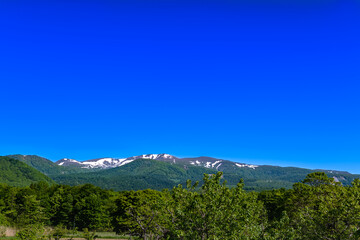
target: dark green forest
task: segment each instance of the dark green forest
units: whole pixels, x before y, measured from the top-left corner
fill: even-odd
[[[310,173],[304,180],[296,184],[290,189],[281,189],[258,192],[245,191],[243,181],[239,182],[236,187],[229,188],[222,178],[222,172],[210,175],[205,174],[202,184],[189,180],[185,186],[179,185],[169,190],[158,191],[154,190],[124,191],[118,192],[99,188],[89,184],[74,186],[52,184],[44,181],[32,184],[27,187],[18,187],[0,184],[0,225],[21,227],[33,231],[33,235],[27,233],[26,237],[21,239],[42,239],[41,233],[34,231],[42,226],[51,226],[59,232],[66,229],[114,231],[143,239],[312,239],[360,239],[360,182],[357,178],[348,186],[344,186],[321,172]]]
[[[48,183],[55,183],[51,178],[45,175],[36,169],[31,167],[24,163],[14,159],[7,157],[0,157],[0,183],[5,183],[14,186],[27,186],[33,183],[40,181],[44,181]]]

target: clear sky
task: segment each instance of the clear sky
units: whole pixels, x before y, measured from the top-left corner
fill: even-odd
[[[5,0],[0,2],[0,154],[35,154],[54,160],[65,157],[83,160],[101,157],[123,157],[151,153],[167,153],[182,157],[211,156],[248,163],[344,170],[360,174],[360,1],[255,1],[215,0],[111,1],[105,0],[89,1],[27,1]]]

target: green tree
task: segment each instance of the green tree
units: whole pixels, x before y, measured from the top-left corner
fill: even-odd
[[[358,233],[360,226],[360,221],[359,190],[359,182],[354,180],[353,186],[345,187],[339,183],[335,182],[333,178],[328,178],[325,173],[313,173],[308,175],[302,183],[298,183],[294,185],[293,193],[288,204],[287,211],[290,215],[291,221],[290,226],[296,230],[298,239],[359,239]]]
[[[170,233],[171,239],[258,239],[262,236],[266,221],[263,205],[258,201],[255,193],[246,193],[243,189],[243,183],[241,182],[234,188],[228,188],[225,184],[219,184],[223,173],[219,172],[211,177],[205,174],[204,179],[204,183],[199,192],[196,190],[197,184],[192,185],[189,180],[185,190],[181,185],[173,189],[172,194],[173,201],[170,210],[172,215],[170,227]]]
[[[50,198],[50,205],[53,207],[49,210],[50,214],[51,223],[56,226],[58,225],[62,225],[66,226],[71,227],[73,222],[71,216],[72,216],[73,206],[73,197],[71,193],[63,186],[59,186],[54,192],[52,196]]]
[[[105,228],[109,219],[109,215],[106,211],[103,199],[98,195],[94,194],[90,194],[90,195],[82,199],[76,203],[74,207],[77,213],[75,221],[77,222],[76,226],[80,228],[88,228],[92,230],[101,229]]]
[[[73,227],[76,227],[80,229],[88,228],[92,230],[103,229],[107,228],[111,222],[110,213],[108,207],[108,202],[110,198],[110,194],[106,191],[94,186],[89,184],[84,185],[75,187],[72,190],[74,201],[74,205],[72,213],[72,217],[74,225]]]
[[[18,225],[23,226],[25,226],[31,224],[36,224],[43,223],[46,219],[46,218],[43,207],[41,207],[40,201],[36,199],[36,195],[25,195],[27,194],[20,196],[17,197],[18,202],[17,209],[17,217],[16,221]]]
[[[165,236],[167,232],[167,223],[170,217],[165,208],[169,200],[169,194],[166,192],[161,192],[149,189],[147,190],[133,191],[123,192],[116,201],[117,209],[114,216],[114,220],[115,230],[119,233],[129,233],[132,235],[138,236],[144,239],[158,239]]]
[[[0,204],[1,211],[6,220],[6,222],[13,223],[16,221],[17,211],[17,205],[16,198],[18,190],[18,188],[5,185],[3,185],[0,189],[0,197],[1,195]]]
[[[22,228],[19,232],[16,233],[16,235],[17,239],[22,240],[43,240],[47,239],[47,236],[45,235],[45,231],[44,227],[40,224],[33,224]]]

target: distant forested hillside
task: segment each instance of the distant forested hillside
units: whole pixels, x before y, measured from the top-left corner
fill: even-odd
[[[39,171],[22,162],[18,160],[7,157],[0,157],[0,183],[5,183],[14,186],[27,186],[31,184],[36,182],[43,181],[49,183],[54,183],[54,181],[50,178]]]
[[[60,166],[48,159],[35,155],[27,155],[15,154],[6,156],[23,162],[32,167],[49,176],[66,174],[71,173],[83,172],[87,171],[85,169],[77,168],[70,167]]]

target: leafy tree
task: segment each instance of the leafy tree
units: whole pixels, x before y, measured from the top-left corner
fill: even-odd
[[[23,226],[25,226],[30,224],[34,224],[43,223],[46,219],[45,214],[39,200],[37,200],[35,195],[27,195],[25,194],[20,197],[18,195],[17,200],[17,214],[18,212],[16,221],[18,225]],[[23,193],[20,190],[19,194]]]
[[[75,206],[74,205],[75,210],[77,213],[75,221],[77,222],[77,226],[81,228],[83,227],[87,227],[93,230],[102,228],[106,226],[106,222],[108,218],[108,215],[104,208],[102,199],[98,195],[94,194],[90,194],[89,196],[84,198],[77,202]]]
[[[329,178],[323,173],[313,173],[308,175],[302,183],[295,184],[293,193],[291,197],[287,208],[291,219],[291,225],[297,232],[300,239],[358,239],[358,233],[360,226],[360,214],[358,181],[354,182],[352,187],[343,187],[340,183],[336,183],[333,178]]]
[[[51,217],[50,217],[52,224],[56,226],[59,225],[63,225],[71,227],[73,222],[71,218],[73,209],[73,195],[63,186],[59,186],[54,192],[50,198],[49,202],[52,207],[49,212]]]
[[[132,235],[136,235],[144,239],[157,239],[164,236],[167,232],[167,223],[170,216],[165,209],[168,201],[169,201],[167,192],[161,192],[153,190],[143,190],[134,192],[134,191],[123,192],[116,201],[117,211],[116,209],[114,220],[115,230],[119,233],[129,233]]]
[[[283,216],[283,212],[285,211],[286,203],[290,196],[291,192],[290,190],[287,190],[283,188],[280,189],[270,190],[263,191],[259,193],[258,198],[264,205],[267,212],[268,218],[271,221],[276,220],[280,220]]]
[[[259,239],[266,223],[263,206],[257,199],[256,193],[246,193],[243,189],[243,183],[241,182],[234,188],[228,188],[225,184],[219,184],[223,173],[219,172],[211,177],[205,174],[204,179],[204,183],[199,192],[196,189],[197,184],[191,185],[190,180],[187,185],[188,189],[184,189],[181,185],[173,189],[172,194],[173,202],[171,207],[172,221],[170,227],[170,234],[172,239]]]
[[[45,231],[44,227],[42,225],[38,224],[32,224],[34,225],[29,225],[23,228],[18,232],[16,233],[16,237],[20,240],[43,240],[47,239],[47,238],[44,231]]]
[[[5,185],[3,185],[0,191],[0,195],[1,197],[0,202],[0,206],[2,214],[7,219],[4,221],[12,223],[15,221],[17,214],[17,204],[16,199],[17,193],[19,189]]]
[[[75,226],[81,229],[86,228],[93,230],[98,229],[102,229],[107,228],[111,221],[109,212],[107,206],[108,201],[110,196],[108,192],[100,188],[89,184],[86,184],[81,186],[73,188],[74,206],[72,215]]]

